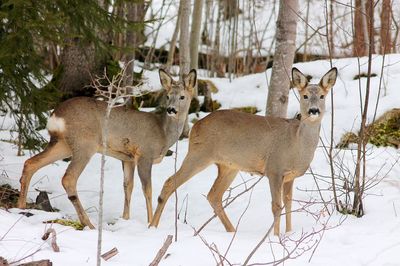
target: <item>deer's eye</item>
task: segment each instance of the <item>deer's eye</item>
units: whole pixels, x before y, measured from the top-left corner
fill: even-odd
[[[324,99],[324,95],[322,95],[321,94],[320,99]]]
[[[167,95],[166,97],[168,101],[170,97]]]
[[[304,100],[305,99],[308,99],[308,95],[303,95]]]
[[[186,99],[185,98],[185,96],[180,96],[180,100]]]

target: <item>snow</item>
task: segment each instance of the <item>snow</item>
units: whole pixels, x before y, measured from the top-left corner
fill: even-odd
[[[267,56],[273,54],[275,42],[275,31],[279,8],[279,1],[251,0],[238,1],[238,6],[241,11],[237,19],[237,37],[235,54],[244,55],[248,50],[252,51],[253,56]],[[306,53],[314,55],[329,55],[326,37],[326,27],[330,10],[329,1],[313,0],[300,0],[299,5],[297,25],[296,45],[299,53]],[[170,42],[176,25],[179,2],[178,0],[153,0],[146,18],[155,21],[145,26],[145,33],[147,37],[145,46],[152,46],[159,48],[169,49]],[[334,49],[335,56],[345,57],[352,55],[351,44],[354,33],[352,28],[353,18],[354,1],[341,1],[334,4],[333,11],[334,16],[332,26]],[[231,55],[232,31],[235,19],[226,20],[222,19],[220,33],[220,54]],[[215,39],[218,11],[218,0],[211,3],[210,16],[206,18],[206,7],[203,8],[202,25],[202,32],[206,26],[211,42]],[[380,20],[381,4],[376,4],[374,26],[378,31],[380,28]],[[391,1],[393,14],[400,13],[400,1]],[[199,51],[209,53],[215,48],[203,44]],[[309,13],[307,19],[307,7],[309,3]],[[375,42],[378,48],[377,38]]]
[[[332,192],[325,190],[332,181],[322,178],[315,181],[309,171],[295,181],[293,209],[297,211],[292,214],[293,231],[283,236],[297,239],[314,231],[321,232],[304,241],[300,248],[305,248],[320,241],[314,253],[310,250],[298,258],[286,261],[287,265],[400,265],[400,179],[399,150],[392,148],[378,148],[368,144],[367,169],[368,185],[372,186],[366,193],[364,201],[365,215],[361,218],[343,215],[332,210],[332,205],[327,206],[331,215],[326,211],[316,190],[316,181],[321,189],[322,196],[327,201],[332,200]],[[77,218],[74,208],[67,198],[61,183],[61,178],[68,164],[62,160],[39,170],[32,179],[28,195],[29,201],[34,201],[38,193],[35,188],[49,191],[52,206],[61,211],[54,213],[30,210],[34,215],[28,218],[19,214],[20,209],[0,210],[0,255],[10,261],[16,261],[28,256],[23,262],[42,259],[50,259],[54,265],[96,265],[97,231],[85,229],[81,231],[55,224],[60,252],[54,254],[49,243],[40,239],[48,226],[43,221],[59,218]],[[174,234],[174,196],[168,201],[157,229],[147,227],[145,203],[139,179],[136,172],[130,220],[121,219],[123,207],[123,179],[120,161],[107,157],[104,202],[104,221],[103,252],[116,246],[120,253],[102,265],[147,265],[152,261],[168,234]],[[227,208],[227,213],[234,225],[240,220],[237,234],[227,233],[218,219],[214,219],[199,235],[209,244],[214,244],[223,255],[226,251],[232,238],[235,237],[226,256],[230,263],[241,264],[272,224],[271,199],[267,179],[263,178],[252,191],[239,198]],[[213,213],[206,196],[217,174],[216,166],[210,166],[178,189],[178,208],[182,210],[178,224],[178,242],[173,242],[167,252],[169,256],[159,265],[215,265],[214,257],[199,236],[193,236],[194,228],[198,229]],[[359,81],[352,78],[358,73],[358,60],[354,58],[332,60],[340,73],[333,91],[335,112],[334,129],[334,140],[336,144],[345,131],[358,131],[360,118]],[[227,79],[211,79],[220,91],[213,97],[221,102],[223,109],[250,105],[259,108],[259,115],[264,115],[267,91],[267,79],[271,75],[269,70],[265,73],[251,75],[235,79],[231,82]],[[95,155],[85,169],[78,182],[78,194],[92,222],[96,225],[100,169],[100,155]],[[399,108],[400,92],[398,85],[400,81],[400,55],[387,55],[383,70],[383,87],[377,111],[377,116],[392,108]],[[0,142],[0,159],[1,181],[19,189],[19,179],[25,160],[30,156],[16,157],[16,146],[6,142]],[[174,172],[174,157],[167,157],[159,164],[153,166],[152,176],[153,188],[153,208],[157,207],[157,197],[165,180]],[[253,257],[252,263],[271,262],[274,256],[278,259],[284,255],[283,247],[277,243],[278,237],[270,236]],[[374,55],[372,72],[378,75],[371,79],[371,95],[368,121],[372,121],[377,97],[383,57]],[[330,68],[330,61],[315,61],[294,65],[303,72],[313,76],[313,82],[317,82]],[[311,167],[314,173],[322,176],[331,174],[324,149],[321,144],[317,149]],[[323,143],[329,143],[331,96],[327,95],[326,111],[320,136]],[[259,178],[241,172],[232,185],[232,196],[244,190],[243,180],[248,180],[247,187]],[[353,171],[356,152],[352,150],[335,150],[343,165]],[[181,165],[188,148],[188,139],[178,141],[177,167]],[[294,90],[289,99],[288,117],[293,117],[298,110],[298,102]],[[5,118],[1,135],[2,139],[9,137],[9,130],[12,125],[10,118]],[[159,87],[157,73],[149,71],[145,73],[154,88]],[[360,58],[361,73],[367,71],[367,58]],[[363,95],[366,78],[360,80]],[[184,222],[187,196],[187,225]],[[281,231],[284,230],[285,218],[281,219]],[[294,241],[286,241],[289,247],[295,245]],[[304,202],[314,202],[302,208]]]

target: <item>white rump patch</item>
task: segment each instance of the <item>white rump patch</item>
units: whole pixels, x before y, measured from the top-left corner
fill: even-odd
[[[61,118],[57,117],[53,114],[49,119],[47,123],[46,129],[47,127],[48,131],[57,132],[64,132],[65,130],[65,122],[63,118]]]

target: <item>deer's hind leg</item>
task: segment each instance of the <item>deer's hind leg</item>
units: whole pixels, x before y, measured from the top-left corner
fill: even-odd
[[[50,141],[46,148],[41,152],[36,155],[25,161],[23,171],[20,180],[21,187],[17,206],[20,208],[26,208],[26,199],[29,186],[31,179],[35,172],[43,167],[52,163],[58,160],[63,159],[70,156],[71,152],[68,146],[63,139],[62,141],[56,137],[51,137]]]
[[[238,169],[233,169],[223,165],[218,165],[218,176],[208,194],[207,198],[215,213],[219,218],[224,226],[227,232],[234,232],[235,228],[234,227],[227,216],[225,211],[222,205],[222,197],[224,193],[228,188],[238,173]]]
[[[131,161],[122,161],[123,171],[124,175],[124,179],[123,183],[125,199],[124,202],[123,219],[127,219],[126,220],[130,218],[130,205],[133,187],[134,185],[134,174],[135,162]]]
[[[158,198],[158,204],[151,223],[150,226],[158,226],[161,215],[167,201],[173,192],[193,176],[204,169],[213,162],[208,158],[199,153],[191,152],[189,149],[189,152],[185,158],[180,169],[173,175],[166,180],[163,187],[159,197]]]
[[[91,223],[78,197],[77,190],[77,182],[80,175],[96,151],[96,145],[90,145],[86,144],[76,145],[77,149],[73,151],[71,163],[69,165],[62,179],[62,184],[66,192],[69,199],[73,205],[78,215],[79,219],[82,224],[87,226],[91,229],[95,228]]]

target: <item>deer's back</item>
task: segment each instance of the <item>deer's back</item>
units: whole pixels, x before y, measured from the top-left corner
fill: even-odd
[[[280,118],[259,116],[232,110],[221,110],[213,113],[196,123],[193,128],[190,137],[190,142],[189,151],[202,152],[218,163],[226,164],[244,171],[266,174],[264,169],[270,169],[277,165],[284,167],[288,158],[288,153],[295,148],[292,140],[296,137],[295,132],[299,125],[299,121],[294,119],[284,119]]]
[[[161,149],[165,140],[165,136],[159,122],[158,118],[154,114],[132,110],[126,107],[117,107],[112,109],[108,122],[108,144],[110,151],[121,152],[130,156],[146,153],[150,156],[154,154],[159,155]],[[102,141],[102,136],[107,106],[107,103],[86,97],[77,97],[68,100],[60,104],[54,111],[54,115],[58,118],[62,118],[65,123],[65,131],[62,136],[70,143],[78,142],[83,139],[88,142],[96,142],[100,149]]]

